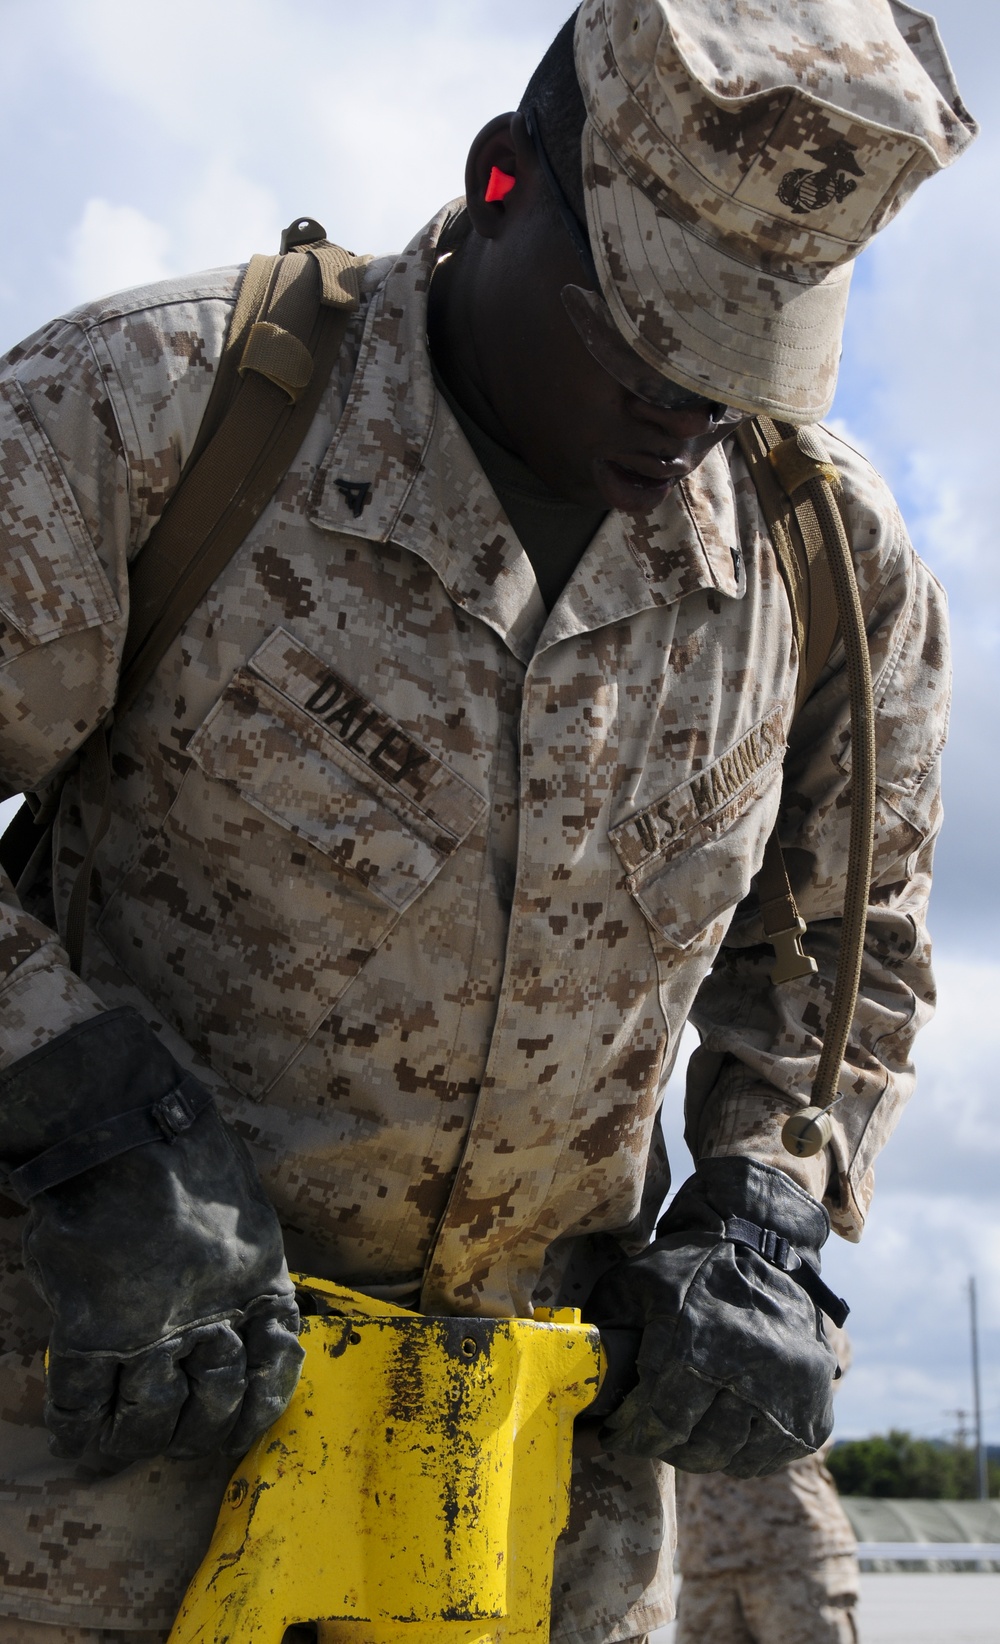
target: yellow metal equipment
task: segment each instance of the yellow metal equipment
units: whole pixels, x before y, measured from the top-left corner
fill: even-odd
[[[305,1362],[298,1389],[285,1413],[244,1458],[230,1483],[208,1553],[186,1596],[170,1636],[170,1644],[280,1644],[285,1627],[296,1621],[318,1621],[320,1644],[523,1644],[546,1644],[555,1541],[568,1516],[573,1418],[595,1398],[602,1374],[599,1335],[570,1308],[537,1313],[534,1321],[424,1317],[321,1280],[301,1279],[321,1314],[304,1319]]]

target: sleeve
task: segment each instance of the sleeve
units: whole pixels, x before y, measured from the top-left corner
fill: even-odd
[[[832,997],[847,871],[851,772],[849,704],[843,650],[837,645],[816,688],[794,721],[785,766],[780,836],[796,901],[809,929],[803,945],[820,966],[816,975],[772,986],[773,953],[763,936],[754,893],[738,909],[716,963],[700,988],[691,1016],[702,1041],[689,1066],[685,1134],[694,1159],[740,1154],[780,1168],[825,1203],[835,1229],[850,1240],[859,1238],[873,1191],[875,1156],[893,1129],[915,1085],[911,1051],[916,1032],[930,1018],[935,1000],[926,918],[934,840],[941,824],[940,757],[947,730],[950,688],[946,609],[942,590],[912,549],[892,496],[868,464],[841,443],[836,452],[844,474],[847,515],[871,650],[876,718],[877,788],[873,873],[860,990],[827,1151],[815,1159],[795,1160],[781,1145],[781,1127],[790,1111],[808,1105]]]
[[[141,547],[174,488],[201,421],[231,307],[236,271],[225,271],[197,290],[155,288],[91,307],[43,329],[0,361],[0,798],[30,790],[44,805],[87,738],[113,708],[128,613],[128,559]],[[23,910],[9,880],[0,873],[0,1067],[104,1009],[98,996],[71,971],[56,932]]]

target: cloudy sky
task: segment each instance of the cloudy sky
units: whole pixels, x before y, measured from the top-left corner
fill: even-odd
[[[486,118],[515,104],[532,67],[573,4],[564,0],[213,0],[0,0],[4,95],[0,105],[1,349],[78,300],[174,272],[245,260],[253,251],[276,249],[279,229],[296,215],[313,214],[346,246],[376,252],[397,249],[462,183],[465,147]],[[994,299],[1000,250],[998,213],[1000,9],[995,0],[941,0],[934,8],[967,103],[983,124],[983,137],[953,171],[927,185],[858,265],[835,418],[892,479],[919,549],[950,589],[956,642],[955,723],[948,755],[948,820],[940,851],[934,912],[942,1006],[921,1042],[919,1094],[881,1162],[875,1207],[862,1245],[833,1247],[826,1272],[854,1306],[856,1366],[840,1395],[841,1436],[904,1426],[929,1435],[949,1431],[969,1401],[966,1284],[974,1271],[980,1286],[987,1435],[1000,1443],[1000,1121],[996,1091],[1000,1053],[1000,926],[998,724],[1000,717],[1000,557],[994,547],[999,468],[988,407],[1000,374]],[[688,1165],[681,1142],[671,1142],[678,1179]],[[667,1133],[680,1134],[674,1102]]]

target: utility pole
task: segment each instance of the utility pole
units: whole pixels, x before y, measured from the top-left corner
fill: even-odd
[[[966,1447],[969,1436],[969,1428],[967,1424],[968,1411],[960,1408],[943,1412],[956,1418],[955,1438],[954,1442],[958,1448]]]
[[[974,1403],[974,1432],[976,1451],[978,1497],[981,1501],[988,1499],[987,1460],[983,1437],[979,1354],[977,1303],[976,1281],[974,1276],[969,1277],[969,1292],[973,1397]]]

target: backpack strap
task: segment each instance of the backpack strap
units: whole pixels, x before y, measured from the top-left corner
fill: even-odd
[[[818,443],[814,430],[803,428],[786,435],[770,418],[760,417],[739,426],[736,437],[749,468],[768,527],[790,603],[794,633],[800,662],[795,703],[796,714],[813,690],[831,654],[837,635],[838,613],[829,558],[813,507],[793,502],[797,484],[816,476],[834,486],[839,484],[838,472]]]
[[[360,276],[368,261],[329,243],[321,225],[309,218],[297,220],[283,233],[278,257],[253,256],[242,278],[210,398],[194,445],[166,508],[129,568],[130,606],[116,708],[83,744],[79,756],[81,795],[99,813],[71,891],[67,915],[66,944],[72,968],[79,972],[95,855],[112,816],[110,743],[114,712],[128,707],[146,685],[174,639],[259,518],[292,463],[318,407],[360,297]],[[59,789],[50,792],[43,810],[26,800],[4,836],[0,860],[15,884],[47,845]]]
[[[852,749],[851,820],[846,893],[833,995],[808,1113],[822,1121],[803,1124],[804,1114],[793,1115],[783,1131],[784,1146],[799,1157],[819,1152],[829,1139],[830,1123],[826,1111],[836,1099],[859,987],[872,865],[876,774],[873,695],[869,650],[851,549],[835,492],[840,479],[816,429],[780,424],[761,416],[737,430],[737,437],[757,492],[787,590],[800,659],[796,712],[814,687],[827,662],[839,627],[845,650],[849,685]],[[775,983],[814,972],[818,966],[800,947],[806,928],[795,904],[783,858],[776,824],[766,847],[758,882],[763,927],[776,948]]]
[[[320,226],[305,219],[321,238],[272,258],[253,257],[241,284],[217,379],[197,441],[171,499],[130,570],[130,613],[116,707],[122,711],[135,700],[189,616],[216,580],[263,511],[292,462],[317,409],[360,295],[360,274],[366,262],[328,243]]]

